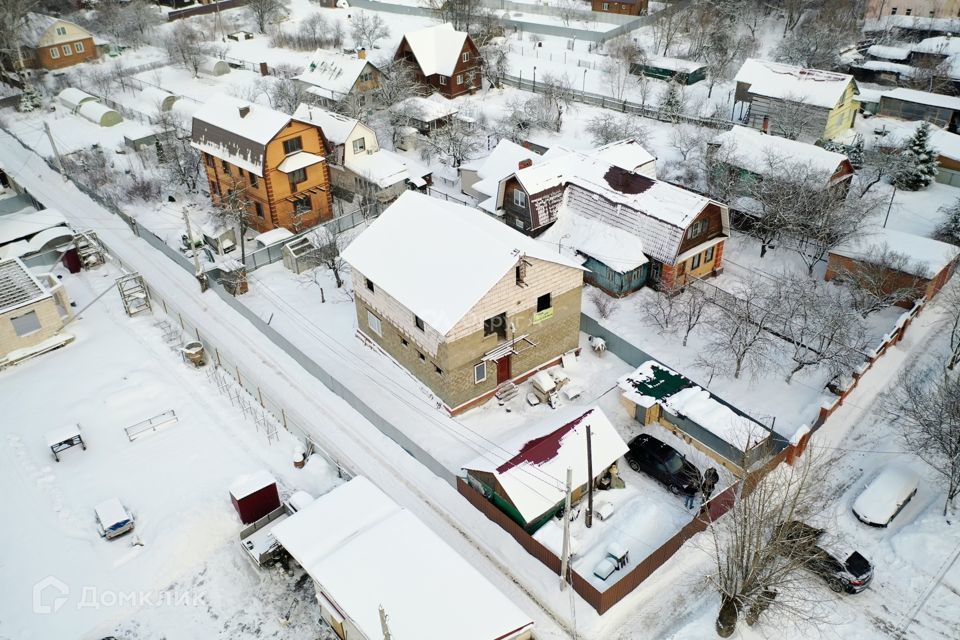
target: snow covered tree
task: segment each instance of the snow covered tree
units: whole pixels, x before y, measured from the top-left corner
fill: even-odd
[[[626,37],[618,37],[605,45],[608,55],[602,66],[602,72],[612,96],[617,100],[622,100],[631,78],[630,68],[638,61],[642,54],[632,40]]]
[[[199,74],[199,69],[206,56],[203,35],[190,24],[184,21],[180,21],[173,26],[162,41],[161,45],[171,62],[182,66],[192,72],[195,77]]]
[[[930,275],[922,263],[915,263],[908,255],[898,252],[886,243],[870,246],[867,256],[850,269],[840,268],[837,273],[837,279],[850,284],[850,296],[853,308],[865,318],[870,314],[898,303],[915,300],[923,296],[925,279]]]
[[[938,172],[937,153],[931,146],[930,139],[930,124],[925,122],[919,126],[914,134],[907,143],[903,151],[903,158],[906,164],[894,177],[894,185],[901,190],[916,191],[926,188],[932,184]]]
[[[668,81],[662,96],[659,107],[660,112],[672,122],[677,123],[685,108],[685,98],[682,90],[678,83],[674,81]]]
[[[630,138],[637,140],[640,145],[646,147],[649,141],[649,133],[641,118],[631,115],[604,114],[592,117],[587,123],[586,130],[590,135],[594,145],[601,146],[613,142]]]
[[[485,75],[490,86],[501,87],[502,80],[509,70],[509,61],[508,57],[509,51],[504,42],[492,42],[482,47],[480,51],[483,63],[482,66],[484,75]]]
[[[739,379],[744,372],[755,374],[763,369],[772,346],[771,335],[768,331],[769,324],[776,319],[771,309],[763,303],[767,285],[757,277],[736,283],[717,305],[718,311],[709,318],[710,338],[700,354],[698,361],[711,368],[722,367],[733,372],[733,377]]]
[[[382,14],[374,12],[359,11],[353,15],[351,22],[350,31],[354,46],[358,48],[363,47],[371,51],[374,49],[376,42],[390,36],[390,30]]]
[[[960,245],[960,199],[948,207],[941,207],[940,212],[944,214],[945,218],[937,228],[937,235],[939,239],[949,243]]]
[[[276,23],[287,13],[288,7],[288,0],[248,0],[246,6],[249,13],[254,20],[260,33],[266,33],[267,26]]]
[[[36,91],[32,84],[27,83],[22,91],[17,110],[21,112],[30,112],[40,108],[42,105],[42,99],[40,93]]]

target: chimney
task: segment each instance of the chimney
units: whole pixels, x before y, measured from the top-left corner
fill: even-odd
[[[518,162],[518,169],[521,170],[529,167],[533,165],[533,163],[532,159],[523,159]]]
[[[366,53],[365,48],[360,47],[357,52],[358,58],[358,59],[363,60],[367,59],[366,58]]]
[[[241,118],[245,118],[249,113],[250,111],[250,107],[249,105],[245,105],[240,107],[239,108],[239,114]]]
[[[762,128],[762,132],[765,134],[769,134],[769,129],[770,123],[769,116],[765,116],[763,117]]]

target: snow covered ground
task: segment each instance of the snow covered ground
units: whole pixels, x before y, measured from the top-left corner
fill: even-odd
[[[105,289],[114,289],[88,309],[68,328],[77,338],[70,346],[0,372],[5,417],[0,433],[0,477],[6,511],[20,515],[0,529],[5,596],[0,604],[0,636],[15,638],[77,637],[118,627],[121,637],[151,638],[195,633],[187,629],[207,628],[211,637],[226,632],[241,622],[262,627],[263,637],[312,638],[320,633],[314,612],[283,595],[293,591],[296,578],[272,571],[258,572],[243,554],[236,537],[242,526],[231,505],[227,487],[237,476],[268,468],[286,489],[301,489],[318,496],[339,483],[335,470],[314,455],[302,471],[290,463],[293,438],[285,432],[272,444],[206,380],[206,371],[187,365],[164,342],[154,314],[127,318],[113,283],[118,271],[108,265],[76,276],[62,272],[65,287],[80,309]],[[135,531],[109,542],[99,537],[92,510],[96,503],[117,496],[135,518]],[[66,423],[79,423],[88,449],[70,448],[55,463],[42,434]],[[128,442],[123,428],[169,409],[176,411],[178,423]],[[294,612],[292,630],[281,618]]]

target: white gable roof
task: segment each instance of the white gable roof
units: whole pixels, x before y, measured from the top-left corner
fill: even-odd
[[[365,59],[361,59],[354,55],[348,55],[334,51],[317,49],[312,56],[304,72],[295,78],[320,90],[317,94],[323,97],[339,100],[352,89],[357,80],[369,61]]]
[[[619,273],[626,273],[648,262],[645,245],[640,235],[634,231],[630,231],[614,224],[610,224],[601,218],[588,217],[569,207],[565,207],[558,220],[539,236],[538,240],[574,255],[578,253],[598,260]]]
[[[565,407],[552,413],[545,419],[521,430],[506,441],[498,444],[497,449],[507,453],[503,456],[481,456],[462,468],[487,472],[495,476],[511,501],[526,521],[531,522],[564,500],[566,472],[568,468],[573,468],[573,487],[579,487],[588,481],[586,446],[586,430],[589,425],[591,432],[591,454],[594,475],[598,476],[627,452],[628,447],[600,408]]]
[[[626,139],[607,144],[591,151],[589,155],[615,166],[622,168],[628,171],[637,171],[655,161],[657,159],[635,139]]]
[[[960,98],[956,97],[904,88],[896,88],[892,90],[887,91],[881,99],[887,98],[925,105],[960,111]]]
[[[394,637],[422,640],[508,640],[533,627],[533,622],[470,564],[414,515],[394,502],[364,477],[358,476],[317,499],[273,528],[273,535],[317,583],[318,595],[330,600],[368,639],[382,637],[379,610],[381,606],[388,613],[390,630]]]
[[[793,101],[802,101],[810,105],[832,109],[839,103],[850,83],[853,79],[852,75],[820,70],[810,69],[751,58],[745,61],[735,78],[735,82],[742,82],[750,85],[749,92],[757,95]]]
[[[448,76],[452,75],[467,37],[467,33],[456,31],[452,24],[446,23],[415,31],[409,32],[404,35],[424,75],[442,74]]]
[[[454,203],[442,201],[417,192],[406,191],[344,251],[343,258],[377,286],[442,334],[449,332],[499,280],[515,267],[522,255],[579,269],[578,265],[528,237],[491,218],[478,210]]]
[[[831,176],[847,158],[842,154],[829,151],[815,145],[765,134],[757,130],[740,126],[736,126],[714,138],[714,142],[735,155],[733,159],[738,167],[759,175],[768,175],[780,168],[783,162],[809,165],[817,171],[826,173],[826,177]]]
[[[541,160],[542,156],[536,152],[525,148],[507,139],[501,139],[490,155],[485,158],[463,166],[464,169],[474,168],[480,180],[473,185],[473,189],[489,198],[496,197],[500,181],[518,171],[520,161],[529,160],[534,164]]]
[[[925,237],[885,228],[878,228],[865,233],[850,240],[833,249],[829,253],[869,263],[871,256],[876,256],[885,248],[908,257],[909,261],[903,270],[911,275],[931,278],[937,275],[943,268],[956,260],[960,254],[960,247]]]
[[[359,123],[356,119],[307,104],[301,103],[294,113],[294,118],[317,125],[321,128],[326,138],[334,144],[344,144]]]

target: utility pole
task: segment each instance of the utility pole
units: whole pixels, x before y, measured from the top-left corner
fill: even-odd
[[[199,259],[197,249],[194,245],[194,238],[190,221],[186,208],[183,208],[183,218],[186,226],[187,234],[187,243],[193,256],[195,268],[195,276],[201,284],[201,292],[205,291],[207,287],[206,277],[202,270]]]
[[[564,519],[563,528],[562,559],[560,578],[560,585],[561,591],[565,590],[567,586],[567,578],[569,561],[570,541],[570,518],[572,483],[572,478],[573,472],[572,467],[567,467],[566,486],[563,519]]]
[[[588,505],[585,520],[586,527],[591,529],[593,516],[593,481],[592,450],[592,443],[591,428],[589,424],[586,427],[587,460],[588,480]]]
[[[62,158],[52,135],[48,122],[44,119],[43,126],[53,151],[58,168],[64,181],[68,181],[68,177],[64,169],[62,162]]]
[[[392,638],[388,625],[388,616],[381,604],[379,607],[379,612],[381,627],[383,635],[383,640],[391,640]]]
[[[890,200],[888,204],[884,221],[883,228],[885,228],[888,221],[895,195],[896,196],[897,188],[895,184],[892,191]]]

